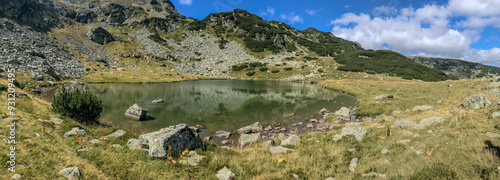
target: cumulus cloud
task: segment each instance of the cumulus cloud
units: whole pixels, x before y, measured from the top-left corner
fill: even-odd
[[[294,12],[289,13],[291,14],[281,14],[281,18],[287,21],[291,24],[293,24],[297,22],[303,22],[303,21],[302,17],[301,17],[297,15],[296,16]]]
[[[499,16],[500,14],[499,8],[500,6],[500,1],[498,0],[449,0],[448,5],[448,9],[450,9],[453,13],[457,15],[474,16]]]
[[[487,14],[496,14],[493,12],[478,12],[466,10],[460,7],[468,5],[472,7],[482,7],[487,0],[464,0],[465,4],[454,0],[450,0],[450,5],[426,5],[421,8],[415,9],[411,7],[407,8],[397,9],[393,7],[383,6],[375,8],[372,16],[362,13],[360,14],[348,13],[330,22],[334,26],[332,31],[335,35],[343,38],[361,43],[364,48],[373,49],[390,49],[402,53],[410,55],[422,55],[436,57],[457,58],[487,63],[500,59],[499,47],[488,50],[480,50],[470,48],[471,44],[477,42],[480,38],[480,30],[472,28],[481,28],[489,25],[492,26],[500,27],[499,19],[495,16],[481,16]],[[459,11],[463,16],[467,14],[476,13],[475,16],[470,16],[461,21],[456,23],[459,27],[471,27],[469,28],[454,29],[455,23],[450,21]]]
[[[315,10],[311,10],[307,9],[305,10],[307,14],[312,15],[316,14],[317,11]]]
[[[261,16],[274,15],[275,11],[275,9],[271,7],[268,7],[266,11],[267,12],[264,12],[260,13]]]
[[[194,0],[179,0],[179,3],[182,5],[187,5],[191,6],[192,5],[192,1]]]

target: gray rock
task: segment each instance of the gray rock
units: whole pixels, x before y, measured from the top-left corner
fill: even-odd
[[[426,126],[442,124],[446,122],[446,118],[442,116],[437,116],[439,117],[431,117],[424,119],[421,120],[419,124]]]
[[[334,113],[335,115],[340,116],[347,118],[350,117],[350,113],[349,115],[350,111],[349,108],[343,107],[342,106],[339,110]]]
[[[296,174],[294,174],[292,175],[294,179],[299,179],[299,176]]]
[[[415,124],[414,122],[403,118],[400,119],[395,122],[394,123],[391,127],[392,128],[404,128],[414,126]]]
[[[423,154],[425,152],[421,149],[419,150],[417,150],[416,153],[418,155]]]
[[[492,104],[487,100],[489,99],[484,98],[480,95],[472,95],[467,98],[467,99],[463,101],[461,105],[465,108],[471,109],[472,110],[476,110],[484,108],[489,106]]]
[[[49,119],[53,122],[52,123],[59,125],[63,122],[63,120],[59,118],[51,118]]]
[[[500,116],[500,112],[494,112],[491,114],[491,118],[495,118]]]
[[[300,138],[296,135],[292,135],[287,138],[281,141],[281,145],[292,145],[296,146],[300,145]]]
[[[487,85],[488,89],[493,89],[500,88],[500,82],[491,82],[488,86]]]
[[[259,122],[255,122],[254,124],[240,128],[239,130],[238,128],[238,132],[239,134],[243,134],[254,133],[259,132],[263,130],[262,127],[262,126]]]
[[[80,179],[81,175],[79,170],[77,166],[72,166],[74,167],[69,167],[59,171],[58,174],[63,176],[69,179]]]
[[[77,133],[79,137],[84,136],[86,133],[87,132],[83,129],[78,128],[80,127],[75,127],[73,128],[69,131],[64,134],[63,137],[72,137],[77,135]]]
[[[270,125],[268,126],[263,130],[267,131],[271,131],[272,130],[272,126]]]
[[[100,140],[97,139],[93,139],[89,141],[91,144],[96,144],[100,143]]]
[[[119,144],[112,144],[112,147],[115,148],[121,148],[123,147]]]
[[[327,114],[328,113],[330,113],[330,111],[325,108],[321,109],[318,113],[318,115],[323,116]]]
[[[260,138],[260,134],[259,133],[256,133],[252,134],[242,134],[239,139],[240,147],[243,148],[258,143],[258,142]]]
[[[98,28],[91,29],[87,34],[88,37],[93,41],[97,43],[102,45],[115,41],[115,38],[107,31],[104,28],[100,27],[96,27]]]
[[[325,180],[336,180],[334,178],[330,177],[329,177]]]
[[[350,162],[349,166],[349,170],[354,173],[355,173],[355,169],[357,165],[358,161],[358,158],[353,158]]]
[[[382,154],[386,154],[390,153],[389,148],[388,150],[385,146],[381,151]]]
[[[142,142],[140,140],[136,139],[129,139],[127,143],[127,146],[128,148],[133,150],[142,149]]]
[[[269,150],[272,154],[282,153],[286,153],[295,151],[294,149],[286,148],[282,146],[277,146],[273,147],[270,147]]]
[[[203,144],[202,140],[196,136],[196,132],[185,124],[176,125],[161,129],[161,130],[142,135],[139,138],[142,144],[142,145],[146,146],[149,152],[149,156],[152,158],[165,158],[169,154],[173,157],[179,157],[182,151],[186,150],[193,150],[198,148],[202,148]]]
[[[410,135],[410,136],[415,134],[411,132],[406,130],[403,130],[402,133],[404,135]]]
[[[381,100],[388,97],[389,96],[384,94],[382,95],[377,96],[373,99],[376,100]]]
[[[226,131],[218,130],[220,131],[215,132],[214,135],[215,137],[226,138],[226,139],[230,137],[231,133]]]
[[[181,160],[180,159],[179,163],[182,164],[186,165],[197,166],[199,162],[203,160],[207,156],[202,156],[197,154],[196,151],[190,151],[188,155],[184,157],[186,158]]]
[[[416,131],[420,130],[424,130],[425,128],[426,127],[422,124],[417,124],[413,126],[412,127],[413,130],[418,130]]]
[[[125,116],[130,117],[137,120],[145,120],[147,116],[148,110],[146,109],[144,109],[137,104],[133,104],[125,113]]]
[[[405,139],[403,140],[399,140],[395,143],[400,144],[406,144],[411,142],[411,140],[409,139]]]
[[[342,137],[349,135],[354,135],[357,141],[361,142],[363,137],[366,133],[367,131],[365,127],[344,127],[342,130],[341,135],[335,135],[333,139],[336,142],[341,139],[342,139]]]
[[[87,152],[90,150],[87,148],[82,148],[78,150],[76,151],[78,152]]]
[[[492,96],[500,96],[500,90],[498,89],[492,89],[487,92]]]
[[[415,111],[413,112],[418,111],[422,111],[433,110],[433,107],[431,106],[415,106],[412,111]]]
[[[272,147],[276,145],[274,144],[276,144],[274,140],[269,140],[265,141],[263,144],[262,142],[262,146],[267,147]]]
[[[347,150],[349,151],[347,152],[354,153],[356,152],[356,149],[354,148],[351,148]]]
[[[22,176],[19,174],[14,174],[11,178],[10,180],[18,180],[22,179]]]
[[[491,132],[487,132],[479,135],[484,135],[489,137],[494,138],[500,137],[500,134],[495,133]]]
[[[223,168],[219,170],[218,171],[216,175],[219,180],[229,180],[233,178],[234,178],[235,174],[226,167]]]
[[[121,138],[126,132],[126,131],[119,129],[121,130],[118,130],[108,135],[107,135],[103,137],[110,138]]]

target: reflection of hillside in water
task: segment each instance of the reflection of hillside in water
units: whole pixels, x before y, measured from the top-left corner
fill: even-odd
[[[175,112],[186,115],[190,114],[209,115],[229,111],[233,111],[240,108],[249,100],[261,97],[266,101],[274,101],[278,103],[293,104],[297,107],[305,106],[313,100],[330,100],[334,98],[339,94],[335,92],[325,90],[315,86],[293,83],[283,83],[279,85],[267,82],[243,83],[226,83],[220,83],[218,81],[188,82],[181,85],[177,84],[138,84],[130,88],[130,84],[98,84],[86,86],[102,99],[107,99],[104,106],[115,107],[119,107],[128,104],[139,103],[139,105],[149,109],[151,111],[166,111]],[[165,99],[166,105],[149,105],[148,102],[158,98]]]

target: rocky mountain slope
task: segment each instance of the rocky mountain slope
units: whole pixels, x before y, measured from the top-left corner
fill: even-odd
[[[467,78],[471,78],[477,74],[482,72],[486,74],[493,74],[497,75],[500,74],[500,68],[483,64],[465,61],[457,59],[434,58],[415,56],[409,58],[426,66],[432,68],[438,69],[450,76],[453,76],[462,79]]]
[[[346,58],[353,61],[341,61],[345,67],[338,70],[383,73],[411,79],[418,79],[432,81],[442,80],[451,78],[439,72],[405,59],[401,59],[409,66],[393,68],[394,63],[375,60],[368,62],[376,66],[368,67],[360,61],[344,54],[365,54],[371,52],[363,49],[358,43],[338,38],[330,32],[324,32],[311,28],[300,31],[284,23],[275,21],[267,21],[242,9],[236,9],[230,12],[214,13],[201,20],[186,17],[178,13],[170,0],[44,0],[40,1],[32,0],[13,1],[1,0],[4,5],[0,9],[0,22],[1,48],[0,65],[14,64],[23,74],[36,80],[55,80],[79,78],[90,75],[126,77],[134,78],[134,74],[144,74],[146,69],[151,70],[150,76],[160,79],[167,75],[183,78],[187,74],[201,76],[231,78],[230,72],[232,66],[244,63],[259,62],[269,66],[282,63],[294,68],[309,67],[311,76],[321,76],[318,72],[325,68],[314,61],[318,57]],[[377,59],[388,59],[392,57],[391,53],[379,53]],[[309,80],[300,76],[298,80]]]

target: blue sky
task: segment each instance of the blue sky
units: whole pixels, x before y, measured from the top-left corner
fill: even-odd
[[[172,0],[178,12],[186,16],[198,19],[203,19],[210,13],[231,11],[236,8],[244,9],[267,20],[274,20],[284,22],[299,30],[313,27],[323,31],[329,31],[339,37],[358,42],[366,49],[390,49],[408,55],[419,55],[433,57],[455,58],[492,65],[500,66],[500,0],[436,0],[432,1],[410,0],[318,0],[314,1],[252,0]]]

